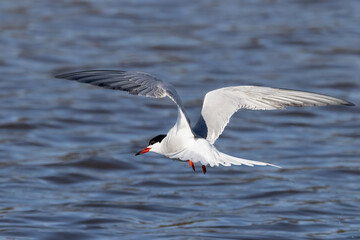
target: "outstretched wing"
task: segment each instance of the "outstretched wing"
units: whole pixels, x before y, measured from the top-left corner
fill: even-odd
[[[298,107],[307,106],[343,105],[353,106],[354,104],[340,99],[324,95],[301,91],[254,86],[236,86],[217,89],[207,93],[204,99],[201,115],[193,130],[197,134],[207,139],[209,142],[214,143],[219,136],[223,131],[233,114],[240,109],[265,110],[284,109],[285,107],[294,106]]]
[[[78,82],[91,84],[97,86],[111,89],[127,91],[131,94],[136,95],[157,98],[163,98],[167,96],[171,99],[182,109],[182,102],[175,89],[171,84],[164,82],[149,74],[140,72],[130,72],[114,70],[89,70],[87,71],[74,72],[65,74],[57,75],[56,78],[60,78],[70,80],[78,81]]]
[[[131,94],[136,95],[155,98],[161,98],[168,97],[177,104],[179,110],[178,123],[180,119],[183,124],[190,126],[185,113],[182,102],[174,87],[170,84],[162,81],[147,73],[139,72],[132,72],[113,70],[89,70],[87,71],[83,71],[57,75],[56,78],[78,81],[78,82],[91,84],[97,86],[112,89],[126,91]],[[183,116],[186,119],[182,119]]]

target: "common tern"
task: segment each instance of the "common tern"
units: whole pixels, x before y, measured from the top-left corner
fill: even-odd
[[[194,163],[201,162],[203,173],[206,174],[206,165],[215,166],[245,165],[250,166],[257,165],[279,167],[269,163],[244,159],[231,156],[221,152],[213,145],[221,134],[228,123],[232,115],[240,109],[265,110],[283,109],[292,106],[298,107],[309,106],[341,105],[354,106],[351,102],[325,95],[301,91],[257,86],[239,86],[225,87],[208,92],[205,96],[200,117],[195,125],[191,127],[182,102],[174,87],[169,83],[163,81],[150,74],[141,72],[131,72],[115,70],[90,70],[86,71],[74,72],[55,76],[58,78],[67,79],[111,89],[126,91],[131,94],[136,95],[155,98],[163,98],[168,97],[177,105],[178,115],[175,125],[169,130],[167,134],[158,135],[150,140],[149,145],[136,154],[137,155],[149,152],[154,152],[165,156],[172,159],[176,159],[188,162],[195,172],[195,167]]]

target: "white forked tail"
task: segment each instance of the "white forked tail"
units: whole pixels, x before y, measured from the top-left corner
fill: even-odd
[[[236,165],[243,165],[252,166],[256,165],[265,166],[270,166],[280,168],[282,167],[276,165],[264,162],[250,160],[234,157],[220,152],[220,159],[221,159],[219,163],[225,166],[230,166],[231,164]]]

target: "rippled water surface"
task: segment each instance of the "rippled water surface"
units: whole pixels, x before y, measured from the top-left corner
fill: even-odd
[[[360,77],[360,2],[356,0],[339,1],[275,0],[238,1],[204,0],[163,1],[147,0],[125,1],[68,0],[60,1],[32,0],[0,1],[0,235],[2,239],[305,239],[360,239],[360,112],[358,107],[293,108],[286,111],[241,111],[235,115],[216,145],[222,151],[240,157],[273,163],[284,168],[238,166],[210,168],[205,176],[199,169],[194,173],[186,162],[173,161],[152,153],[136,157],[134,153],[145,147],[151,137],[167,132],[176,120],[176,109],[170,100],[147,99],[54,78],[54,74],[87,69],[117,69],[149,72],[175,85],[193,122],[197,119],[205,93],[219,87],[235,85],[258,85],[298,89],[322,93],[345,99],[359,105]]]

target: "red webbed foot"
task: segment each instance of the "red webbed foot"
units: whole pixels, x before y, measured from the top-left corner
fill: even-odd
[[[189,164],[192,168],[195,172],[195,167],[193,162],[190,160],[189,159]]]
[[[206,174],[207,170],[206,171],[206,166],[204,165],[202,165],[202,169],[204,174]]]

